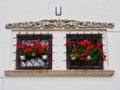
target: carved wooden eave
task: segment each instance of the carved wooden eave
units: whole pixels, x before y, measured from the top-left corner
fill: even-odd
[[[61,19],[51,19],[49,20],[43,20],[35,22],[24,22],[12,23],[6,24],[6,29],[19,30],[49,30],[47,29],[52,30],[57,30],[55,29],[63,30],[67,29],[72,30],[86,29],[84,28],[88,29],[99,29],[97,30],[102,29],[107,29],[107,28],[111,29],[115,26],[114,25],[113,23],[107,23],[91,22],[86,22],[73,20]]]

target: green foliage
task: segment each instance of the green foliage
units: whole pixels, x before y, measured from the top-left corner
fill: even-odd
[[[48,50],[45,48],[42,53],[42,55],[47,55],[48,53],[47,54]]]
[[[66,45],[68,45],[67,48],[67,50],[69,57],[76,57],[77,60],[85,61],[86,62],[90,62],[91,64],[96,63],[96,62],[100,57],[101,59],[103,54],[102,51],[102,44],[100,43],[96,44],[98,45],[93,45],[89,40],[85,40],[79,41],[78,42],[69,40],[68,41]],[[88,55],[90,58],[87,58]]]
[[[72,53],[68,56],[73,57],[77,57],[77,53]]]

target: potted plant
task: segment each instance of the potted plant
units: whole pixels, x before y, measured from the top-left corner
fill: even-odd
[[[44,44],[43,46],[42,59],[45,60],[47,59],[48,55],[48,44]]]
[[[43,60],[46,60],[49,54],[52,54],[48,52],[48,44],[44,43],[46,44],[41,44],[41,43],[40,39],[36,39],[38,40],[27,40],[29,41],[24,40],[20,41],[18,45],[19,55],[20,53],[20,59],[23,60],[28,60],[35,57],[42,57]]]
[[[100,59],[98,58],[102,58],[102,60],[105,60],[106,56],[106,55],[103,54],[102,49],[102,45],[103,44],[99,43],[95,45],[92,44],[91,41],[86,39],[87,40],[74,41],[76,40],[72,41],[74,40],[67,40],[66,47],[67,45],[67,50],[68,54],[72,61],[73,60],[79,60],[83,62],[85,61],[89,61],[94,63],[94,61]]]

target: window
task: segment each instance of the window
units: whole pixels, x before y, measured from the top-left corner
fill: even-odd
[[[102,42],[102,34],[67,34],[66,37],[67,41],[66,45],[67,49],[66,48],[67,52],[66,50],[67,54],[66,52],[67,64],[67,69],[103,69],[103,60],[102,56],[103,58]]]
[[[17,49],[16,62],[17,60],[16,64],[16,68],[19,69],[52,69],[52,35],[50,34],[18,34],[17,37]]]
[[[107,34],[108,28],[111,29],[114,27],[114,23],[109,23],[91,22],[87,22],[72,20],[62,19],[58,19],[58,20],[54,19],[46,20],[47,19],[35,22],[31,21],[32,22],[24,22],[12,23],[6,24],[6,29],[12,29],[11,38],[11,60],[10,66],[11,70],[6,70],[5,73],[6,76],[58,76],[84,76],[82,75],[89,76],[111,76],[114,74],[114,70],[106,70],[109,68],[105,66],[108,62],[108,58],[105,56],[108,56],[107,39]],[[103,67],[103,60],[106,60],[106,63],[105,62]],[[54,50],[54,56],[52,53]],[[35,69],[40,69],[36,71]],[[76,70],[71,70],[71,69],[75,69]],[[64,44],[66,43],[66,47]],[[14,69],[16,68],[17,70]],[[22,71],[20,70],[23,69]],[[43,69],[45,70],[40,70]],[[88,70],[91,69],[93,70]],[[98,69],[100,70],[95,70]]]

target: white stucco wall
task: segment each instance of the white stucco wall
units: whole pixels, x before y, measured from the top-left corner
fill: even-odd
[[[74,89],[79,90],[102,90],[100,89],[107,90],[119,90],[120,88],[119,84],[120,82],[119,77],[120,79],[120,62],[119,58],[120,42],[120,25],[119,20],[120,12],[119,8],[120,8],[119,4],[120,2],[119,0],[88,0],[67,0],[63,1],[59,0],[12,0],[0,0],[0,90],[48,90],[46,89],[52,90],[56,89],[61,90],[67,89],[72,90]],[[5,24],[10,22],[29,21],[38,21],[44,19],[50,19],[50,18],[54,19],[55,18],[75,19],[76,20],[88,21],[107,22],[114,22],[116,27],[112,30],[115,32],[111,32],[113,31],[107,33],[108,39],[109,62],[109,64],[110,68],[114,69],[115,73],[113,77],[5,77],[4,74],[4,70],[9,69],[10,67],[10,55],[11,35],[11,31],[5,29]],[[63,12],[62,16],[58,17],[54,15],[54,6],[55,6],[60,4],[63,8]]]

